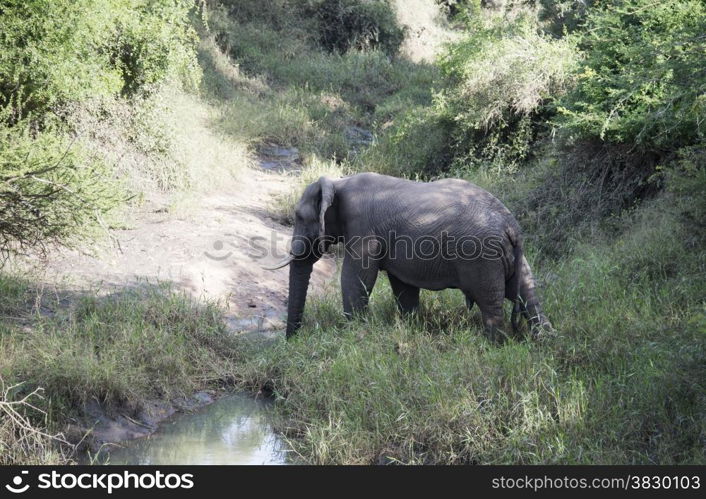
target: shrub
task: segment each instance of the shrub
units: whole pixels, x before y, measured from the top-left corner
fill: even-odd
[[[176,76],[186,83],[195,84],[199,76],[194,49],[196,39],[187,17],[194,3],[188,0],[33,0],[27,1],[9,0],[0,7],[0,179],[1,218],[0,223],[0,253],[21,247],[63,242],[83,233],[88,226],[118,201],[112,174],[97,158],[100,154],[90,156],[78,143],[71,145],[70,135],[76,135],[71,123],[70,109],[97,109],[96,117],[107,118],[94,103],[115,100],[118,96],[143,97],[151,93],[162,82]],[[140,116],[134,116],[122,125],[126,128],[139,124]]]
[[[539,5],[539,18],[542,23],[545,30],[546,31],[556,36],[561,36],[567,32],[571,32],[581,27],[589,8],[596,4],[595,0],[535,0],[535,3]]]
[[[38,412],[35,406],[37,400],[43,399],[40,388],[30,393],[14,397],[15,393],[21,389],[22,383],[11,386],[7,386],[0,375],[0,465],[25,464],[41,464],[48,465],[67,464],[67,458],[55,444],[65,443],[61,435],[50,435],[45,429],[34,424],[30,419],[25,416],[25,412]]]
[[[12,104],[16,111],[25,116],[32,111],[36,119],[57,104],[100,96],[114,95],[119,92],[133,93],[147,84],[154,83],[173,73],[193,79],[197,77],[194,49],[195,37],[186,17],[193,3],[187,0],[158,0],[147,3],[136,0],[34,0],[28,1],[8,0],[0,11],[0,23],[3,27],[0,37],[0,105]]]
[[[451,82],[450,88],[438,97],[437,103],[455,123],[452,139],[453,154],[459,162],[472,165],[490,165],[498,169],[514,170],[519,163],[531,155],[531,145],[545,128],[546,117],[553,112],[553,101],[570,86],[572,72],[576,62],[576,56],[572,45],[566,41],[553,39],[540,33],[534,16],[527,13],[519,13],[512,19],[493,13],[472,21],[470,34],[452,46],[441,62],[442,69]]]
[[[168,1],[160,0],[151,2],[145,5],[141,2],[133,3],[132,9],[137,12],[131,16],[128,10],[118,23],[119,35],[113,58],[117,56],[123,81],[123,93],[131,94],[164,80],[170,76],[179,76],[190,88],[196,88],[200,78],[200,72],[195,55],[195,50],[198,39],[187,19],[194,2],[187,0]]]
[[[319,22],[320,43],[329,50],[344,53],[351,49],[358,49],[379,48],[389,55],[396,55],[404,38],[404,29],[398,25],[395,14],[391,7],[386,1],[346,0],[323,0],[312,7]]]
[[[702,139],[705,135],[699,125],[706,111],[706,74],[702,68],[706,50],[703,34],[706,30],[706,7],[703,2],[695,0],[672,0],[661,2],[642,0],[614,0],[590,11],[584,29],[575,37],[586,56],[579,75],[577,87],[562,100],[563,125],[574,138],[597,138],[612,142],[633,144],[643,150],[673,151]]]
[[[11,250],[66,241],[83,234],[89,225],[118,202],[117,187],[104,164],[84,153],[79,145],[74,144],[53,130],[47,130],[40,134],[33,134],[27,121],[22,121],[11,126],[0,115],[0,203],[3,208],[0,212],[0,250],[5,256]]]
[[[434,176],[447,169],[453,158],[450,153],[450,137],[455,125],[453,121],[433,107],[420,106],[412,109],[397,118],[391,128],[383,133],[379,141],[357,158],[357,162],[363,168],[387,174],[413,178]]]

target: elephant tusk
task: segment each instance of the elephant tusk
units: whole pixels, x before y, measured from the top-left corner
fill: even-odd
[[[295,258],[293,255],[289,255],[286,257],[278,263],[273,266],[270,267],[266,266],[262,266],[263,269],[268,270],[276,270],[286,266],[290,264]]]

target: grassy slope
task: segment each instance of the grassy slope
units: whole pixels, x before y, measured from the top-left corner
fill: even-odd
[[[27,280],[5,274],[0,279],[0,292],[3,297],[0,309],[3,319],[0,323],[0,376],[7,386],[22,383],[1,397],[5,402],[16,401],[40,387],[45,398],[33,396],[29,401],[37,408],[28,413],[32,421],[49,426],[51,431],[58,431],[73,418],[81,416],[84,404],[92,398],[110,408],[120,407],[123,412],[139,408],[143,400],[187,395],[198,389],[219,384],[228,379],[243,350],[226,330],[218,308],[210,304],[197,304],[184,295],[170,290],[167,286],[142,286],[99,297],[89,293],[78,295],[60,291],[56,294],[36,287]],[[0,462],[7,464],[32,460],[55,462],[60,456],[49,451],[45,460],[21,441],[13,441],[10,429],[0,440]]]

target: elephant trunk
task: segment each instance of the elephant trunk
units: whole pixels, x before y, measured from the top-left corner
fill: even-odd
[[[294,335],[301,324],[311,273],[314,265],[310,262],[299,261],[295,260],[290,264],[289,275],[288,315],[287,320],[286,337],[288,339]]]
[[[552,326],[550,322],[544,314],[536,292],[536,283],[526,258],[522,255],[522,269],[519,289],[523,314],[529,322],[531,330],[536,337],[543,329],[551,330]]]

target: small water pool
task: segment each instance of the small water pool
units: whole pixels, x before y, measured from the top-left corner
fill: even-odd
[[[157,431],[149,437],[124,443],[121,447],[113,448],[103,463],[123,465],[277,465],[286,464],[286,445],[273,431],[267,420],[266,413],[268,402],[254,399],[244,394],[234,394],[223,397],[211,404],[193,413],[178,415],[162,423]]]

